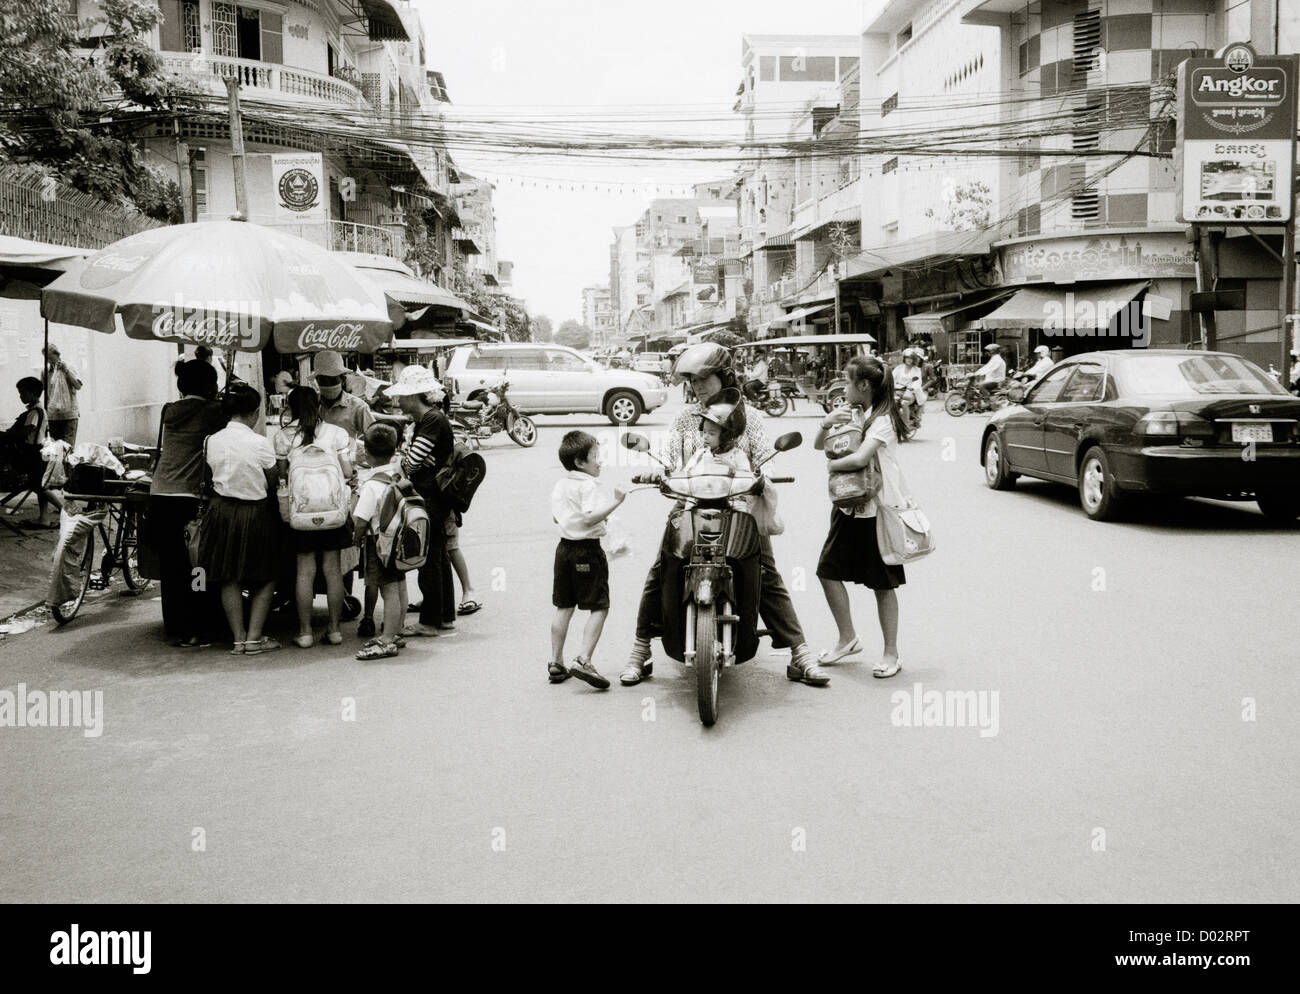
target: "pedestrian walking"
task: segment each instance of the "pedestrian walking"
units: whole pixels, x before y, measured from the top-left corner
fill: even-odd
[[[46,413],[49,437],[67,442],[70,447],[75,447],[79,418],[78,393],[84,384],[72,368],[62,359],[60,351],[55,345],[49,345],[44,350],[47,367]]]
[[[838,640],[833,649],[822,653],[818,659],[824,663],[836,662],[863,652],[853,623],[850,600],[845,583],[863,584],[874,591],[884,645],[881,661],[873,668],[873,676],[887,678],[901,670],[897,642],[899,612],[896,588],[906,582],[904,567],[884,564],[878,544],[876,524],[879,497],[872,495],[854,506],[831,508],[830,528],[819,559],[817,574],[838,630]],[[862,430],[862,441],[854,452],[828,461],[828,471],[833,474],[858,472],[877,463],[881,480],[892,481],[884,486],[897,493],[900,476],[896,454],[900,438],[906,437],[906,428],[894,399],[893,383],[884,364],[871,357],[854,357],[846,366],[846,405],[828,414],[822,421],[814,443],[816,449],[824,450],[827,433],[840,425],[852,423]]]
[[[401,460],[402,471],[425,500],[431,523],[428,556],[417,573],[422,600],[417,623],[404,629],[403,634],[410,637],[434,637],[454,634],[456,610],[450,562],[447,555],[445,527],[441,527],[450,510],[442,498],[436,480],[436,471],[446,463],[454,446],[453,430],[441,406],[445,391],[427,367],[412,365],[404,369],[397,382],[385,390],[386,396],[397,398],[401,411],[413,420],[411,440]]]
[[[233,654],[256,654],[280,649],[280,643],[263,635],[263,629],[272,599],[280,549],[281,524],[274,503],[277,479],[276,458],[270,441],[259,430],[261,398],[256,390],[244,382],[229,383],[222,396],[222,407],[230,422],[207,440],[205,458],[211,473],[212,494],[202,519],[198,558],[206,584],[219,584],[221,601],[234,638]],[[244,617],[243,590],[249,588],[251,596],[248,618]]]
[[[17,381],[16,386],[24,411],[5,432],[5,440],[12,449],[14,464],[19,468],[24,488],[34,491],[37,497],[38,517],[36,521],[22,521],[20,527],[31,529],[53,530],[59,527],[58,519],[48,521],[48,509],[52,505],[56,512],[63,508],[62,495],[45,487],[46,468],[41,449],[47,438],[46,414],[41,402],[43,386],[40,380],[34,377],[24,377]]]
[[[344,429],[325,421],[317,391],[306,386],[294,388],[287,397],[293,421],[275,435],[274,447],[280,478],[286,481],[290,528],[296,555],[295,597],[299,621],[299,633],[294,642],[300,649],[313,646],[312,613],[316,575],[319,568],[325,579],[328,613],[325,641],[331,645],[342,644],[341,619],[344,592],[340,552],[354,544],[350,511],[352,481],[354,476],[352,443]]]
[[[584,431],[570,431],[562,438],[558,457],[566,473],[551,491],[551,511],[560,535],[555,554],[553,572],[553,605],[556,609],[551,629],[552,657],[547,667],[550,683],[560,683],[572,675],[601,690],[609,688],[609,681],[593,667],[594,653],[608,615],[610,600],[607,560],[599,539],[606,533],[606,519],[626,498],[625,492],[615,487],[611,496],[602,493],[598,485],[602,464],[598,440]],[[583,634],[582,649],[571,666],[565,666],[564,647],[575,608],[590,612]]]
[[[211,644],[220,634],[224,625],[218,591],[203,584],[195,586],[186,535],[187,526],[198,516],[205,474],[204,444],[208,437],[224,428],[227,419],[216,399],[218,374],[211,364],[195,359],[178,362],[174,368],[180,399],[165,405],[160,416],[158,461],[153,471],[146,520],[147,531],[158,560],[162,615],[165,633],[177,647],[194,648]]]

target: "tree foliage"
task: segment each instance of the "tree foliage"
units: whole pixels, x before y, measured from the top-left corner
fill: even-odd
[[[925,211],[927,217],[940,219],[946,228],[953,231],[981,230],[989,227],[991,215],[992,197],[990,187],[979,180],[962,184],[946,183],[942,194],[944,205],[942,216],[933,207]]]
[[[160,57],[143,41],[162,17],[155,0],[100,0],[108,33],[94,61],[77,55],[78,37],[89,29],[64,13],[61,4],[52,1],[32,3],[5,2],[0,26],[0,161],[29,163],[102,200],[133,207],[158,220],[173,223],[182,220],[179,186],[148,167],[141,154],[136,131],[156,112],[179,106],[185,99],[172,80],[162,73]]]
[[[539,315],[533,318],[532,326],[533,334],[533,340],[540,342],[549,342],[554,340],[554,328],[552,320],[547,316],[543,315]]]
[[[590,328],[571,318],[561,323],[554,333],[554,341],[559,344],[580,350],[589,348],[593,332]]]

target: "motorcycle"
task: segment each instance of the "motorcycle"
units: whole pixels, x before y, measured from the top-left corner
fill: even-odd
[[[532,447],[537,439],[537,429],[531,418],[518,412],[508,398],[509,382],[504,379],[494,387],[476,390],[470,394],[465,402],[451,409],[450,418],[454,432],[457,436],[475,447],[502,430],[521,447]]]
[[[895,394],[896,403],[911,434],[913,435],[921,428],[924,407],[916,393],[911,387],[898,387]]]
[[[975,377],[971,376],[966,379],[962,388],[949,393],[945,399],[944,409],[950,416],[960,417],[966,413],[986,413],[1000,410],[1010,403],[1018,403],[1023,399],[1025,391],[1023,385],[1013,382],[992,393],[991,400],[986,400],[980,391]]]
[[[759,641],[758,610],[761,580],[759,530],[755,518],[738,505],[738,498],[759,493],[765,485],[793,481],[793,477],[761,477],[756,466],[753,473],[739,473],[728,465],[705,459],[685,470],[651,477],[663,495],[681,504],[668,521],[672,533],[664,554],[661,593],[663,617],[662,645],[669,656],[695,668],[698,712],[703,725],[712,726],[718,718],[718,690],[720,669],[748,661],[756,655]],[[795,448],[803,442],[800,433],[788,433],[775,440],[773,454]],[[623,437],[626,448],[650,454],[650,443],[642,436],[630,434]],[[646,482],[647,477],[638,475],[636,482]]]
[[[782,417],[792,406],[793,384],[787,390],[787,385],[774,379],[769,379],[762,389],[756,389],[751,393],[746,393],[746,400],[761,410],[770,417]]]

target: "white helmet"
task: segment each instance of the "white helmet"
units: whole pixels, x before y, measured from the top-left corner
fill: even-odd
[[[1039,345],[1033,350],[1034,354],[1047,358],[1050,358],[1050,351],[1048,347],[1044,345]]]

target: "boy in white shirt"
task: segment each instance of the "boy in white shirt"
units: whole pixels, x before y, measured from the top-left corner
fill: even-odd
[[[362,563],[368,604],[374,609],[369,592],[376,586],[384,604],[383,635],[367,642],[355,657],[361,661],[397,656],[404,643],[401,637],[407,608],[406,574],[385,565],[378,556],[375,537],[381,529],[381,513],[391,482],[401,477],[400,459],[396,458],[397,432],[392,426],[376,423],[369,427],[363,437],[364,452],[369,466],[360,472],[361,486],[353,517],[355,541],[362,547]]]
[[[572,675],[601,690],[609,688],[609,683],[591,663],[610,605],[607,561],[599,540],[606,530],[605,519],[624,501],[626,493],[615,487],[612,498],[603,495],[597,483],[602,464],[597,439],[582,431],[569,431],[562,440],[558,456],[567,473],[554,487],[551,496],[552,515],[561,533],[554,562],[553,603],[557,610],[551,627],[552,658],[547,668],[550,682],[559,684]],[[590,612],[583,636],[583,649],[571,667],[564,667],[564,647],[571,620],[576,607]]]

